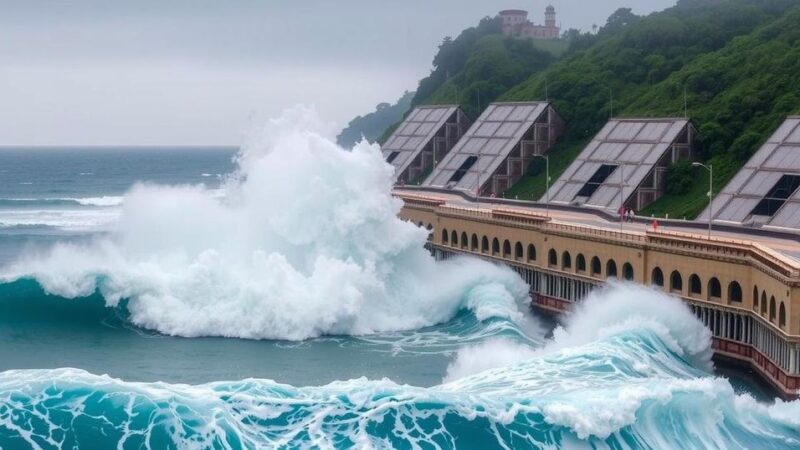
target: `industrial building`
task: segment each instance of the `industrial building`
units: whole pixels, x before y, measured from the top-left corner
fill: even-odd
[[[663,195],[667,168],[676,162],[692,158],[696,131],[690,121],[684,118],[637,119],[611,119],[552,186],[541,200],[555,203],[576,205],[617,211],[622,205],[640,211]]]
[[[395,167],[395,180],[400,183],[407,184],[415,184],[423,181],[425,176],[429,174],[436,162],[441,161],[459,140],[470,125],[470,120],[458,106],[446,105],[448,106],[420,106],[415,108],[398,127],[382,147],[383,155],[386,161]]]
[[[724,222],[742,225],[775,227],[795,229],[800,228],[800,154],[800,116],[794,116],[786,119],[778,129],[714,199],[711,206],[699,216],[698,220],[707,221],[711,212],[714,221]]]
[[[433,172],[424,183],[425,186],[460,190],[487,195],[500,195],[516,183],[525,173],[529,165],[538,156],[547,152],[563,131],[564,122],[549,102],[516,102],[514,103],[492,103],[481,115],[447,156],[435,167]]]

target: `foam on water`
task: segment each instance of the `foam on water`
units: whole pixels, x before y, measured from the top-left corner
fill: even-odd
[[[237,155],[238,169],[224,186],[224,197],[201,186],[165,186],[142,184],[135,186],[122,200],[122,214],[113,234],[86,245],[62,244],[43,255],[31,255],[3,271],[6,281],[32,276],[50,293],[69,298],[86,296],[99,289],[110,307],[127,298],[131,320],[137,325],[175,336],[216,336],[300,340],[323,335],[361,335],[415,329],[448,321],[466,307],[483,314],[498,314],[521,321],[524,317],[518,310],[527,298],[527,287],[513,271],[480,261],[463,259],[437,264],[423,247],[428,232],[396,218],[402,203],[391,196],[392,168],[384,161],[378,147],[363,142],[348,152],[335,145],[326,126],[309,109],[297,108],[270,123]]]
[[[388,380],[353,379],[316,387],[296,387],[265,380],[248,380],[191,386],[160,383],[130,383],[73,369],[37,371],[8,371],[0,374],[0,430],[0,446],[20,446],[23,441],[46,448],[71,447],[86,441],[117,448],[161,448],[172,445],[178,448],[487,448],[659,448],[682,449],[729,448],[795,448],[800,445],[799,402],[760,404],[749,397],[736,395],[727,380],[709,376],[703,368],[693,366],[687,352],[698,345],[662,340],[692,327],[703,328],[694,318],[679,329],[668,329],[669,320],[660,321],[662,329],[654,332],[649,321],[636,326],[625,314],[618,320],[599,325],[602,337],[590,343],[566,346],[563,339],[573,331],[565,327],[558,347],[529,356],[524,362],[484,371],[430,388],[399,385]],[[631,293],[623,286],[610,293],[617,296]],[[602,310],[590,300],[586,306],[588,312]]]

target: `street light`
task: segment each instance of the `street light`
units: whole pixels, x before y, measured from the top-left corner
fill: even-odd
[[[712,203],[713,189],[713,167],[711,164],[707,165],[697,162],[693,162],[692,165],[694,167],[702,167],[709,171],[709,189],[708,193],[709,203],[708,235],[710,240],[711,235],[713,215],[713,207]]]
[[[549,211],[549,184],[550,180],[549,169],[549,157],[546,155],[537,154],[533,156],[545,159],[546,166],[546,215],[549,219],[550,216]]]
[[[620,230],[622,231],[624,226],[624,222],[626,215],[626,211],[624,205],[624,187],[626,186],[624,174],[624,164],[619,164],[620,172],[620,206],[619,210],[620,214]]]

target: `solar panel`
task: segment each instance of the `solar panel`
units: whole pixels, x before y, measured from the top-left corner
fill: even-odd
[[[508,188],[513,181],[512,176],[501,169],[515,149],[519,149],[524,142],[543,144],[535,127],[542,126],[552,127],[553,120],[560,120],[547,102],[517,102],[513,103],[493,103],[484,111],[447,156],[443,158],[433,172],[423,183],[428,186],[447,187],[474,192],[479,182],[483,185],[492,184],[501,177],[505,177],[500,192]],[[465,154],[479,157],[477,161],[464,176],[453,179],[453,175],[465,158]],[[558,132],[541,134],[546,137],[545,148],[549,148]],[[522,160],[523,167],[532,156],[528,154],[523,156],[521,152],[515,152],[516,157]],[[494,187],[489,188],[494,191]]]
[[[560,177],[558,182],[553,184],[549,192],[550,200],[557,203],[569,204],[578,203],[599,208],[617,209],[620,204],[620,184],[624,185],[622,189],[623,199],[628,205],[628,200],[639,188],[658,189],[661,184],[656,183],[656,187],[641,186],[662,160],[670,154],[670,149],[679,144],[691,151],[691,134],[687,130],[691,125],[687,119],[669,119],[613,119],[608,122]],[[571,187],[574,185],[585,186],[600,165],[622,165],[612,174],[587,198],[579,193],[592,192],[581,187],[577,192]],[[636,207],[641,207],[637,201],[630,204]],[[686,142],[678,141],[683,136]]]
[[[426,166],[430,167],[433,163],[434,156],[420,157],[424,150],[436,154],[437,150],[444,155],[460,136],[467,124],[461,124],[467,120],[457,106],[419,106],[413,110],[399,126],[382,147],[384,159],[395,167],[395,177],[399,178],[409,174],[413,171],[417,176],[423,172]],[[449,138],[452,142],[448,144],[448,134],[446,127],[452,124],[456,124],[455,131],[457,135]],[[444,139],[444,144],[433,149],[436,137],[438,136]],[[389,161],[389,156],[398,153]]]
[[[790,228],[800,229],[800,192],[795,192],[797,185],[796,181],[800,175],[800,117],[788,117],[724,188],[713,202],[712,206],[714,219],[748,224],[754,222]],[[707,221],[709,214],[708,207],[700,216]]]

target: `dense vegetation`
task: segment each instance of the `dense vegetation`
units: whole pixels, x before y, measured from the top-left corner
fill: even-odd
[[[409,109],[415,92],[407,92],[394,104],[382,103],[377,105],[375,111],[364,116],[359,116],[353,119],[342,131],[337,138],[338,144],[345,148],[351,148],[364,137],[370,142],[376,142],[384,133],[389,128],[403,119],[404,116]]]
[[[533,42],[506,39],[500,34],[497,19],[485,19],[453,40],[444,40],[430,75],[421,81],[412,105],[457,102],[473,117],[491,100],[520,101],[549,98],[567,122],[567,132],[551,152],[551,176],[554,181],[612,114],[618,117],[684,116],[685,108],[703,139],[697,158],[715,166],[715,191],[719,191],[787,115],[800,111],[800,2],[796,0],[680,0],[673,8],[641,18],[626,8],[616,11],[596,33],[581,33],[572,29],[565,34],[570,47],[562,54],[544,51]],[[705,173],[684,164],[669,169],[667,195],[644,212],[691,218],[706,206],[707,179]],[[545,193],[544,165],[539,159],[529,169],[527,177],[505,195],[522,198],[539,198]]]
[[[684,92],[689,116],[700,132],[702,144],[697,158],[715,166],[715,191],[719,190],[787,115],[800,110],[797,88],[800,84],[800,45],[800,10],[794,0],[682,0],[675,7],[646,17],[636,17],[626,9],[619,10],[595,36],[580,36],[565,57],[540,74],[534,75],[502,96],[501,100],[535,100],[543,97],[545,83],[557,109],[568,122],[569,130],[551,154],[551,178],[556,179],[578,152],[580,145],[598,131],[611,115],[611,96],[613,92],[613,115],[623,117],[684,116]],[[644,212],[677,217],[693,217],[706,206],[707,179],[704,172],[684,166],[669,169],[667,195]],[[544,192],[544,175],[538,162],[530,168],[529,175],[507,194],[524,198],[539,198]]]

